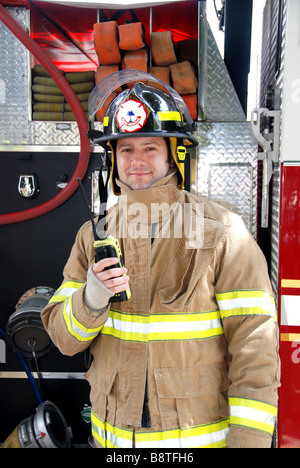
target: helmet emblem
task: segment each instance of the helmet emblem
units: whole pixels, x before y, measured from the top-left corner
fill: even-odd
[[[144,106],[141,102],[135,100],[129,99],[122,104],[119,108],[116,115],[117,122],[120,129],[126,132],[134,132],[140,129],[145,125],[147,118],[147,112]]]

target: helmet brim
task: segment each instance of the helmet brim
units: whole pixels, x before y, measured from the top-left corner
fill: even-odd
[[[198,138],[191,134],[176,132],[165,132],[162,131],[158,132],[146,132],[138,133],[140,132],[130,133],[124,133],[112,134],[108,136],[104,135],[100,137],[96,137],[93,139],[93,143],[101,145],[106,146],[105,143],[110,140],[116,140],[124,138],[145,137],[156,137],[169,138],[173,137],[176,138],[180,138],[187,141],[187,145],[193,147],[198,146],[199,142]]]

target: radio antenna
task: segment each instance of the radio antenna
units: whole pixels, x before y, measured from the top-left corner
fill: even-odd
[[[96,227],[88,202],[85,192],[83,187],[82,182],[80,177],[78,177],[77,180],[81,189],[88,211],[89,215],[92,225],[93,233],[95,242],[97,240],[99,240],[99,238],[97,234]]]

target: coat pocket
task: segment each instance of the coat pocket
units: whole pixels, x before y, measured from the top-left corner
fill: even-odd
[[[189,305],[198,284],[210,263],[211,263],[214,253],[214,249],[197,249],[199,250],[189,249],[185,250],[183,246],[184,241],[182,240],[175,254],[168,264],[168,266],[159,284],[158,291],[159,301],[173,310],[181,310]]]
[[[202,366],[195,368],[179,368],[155,369],[154,371],[162,429],[166,430],[178,427],[185,428],[217,421],[227,416],[227,409],[228,405],[226,396],[229,384],[227,372],[227,368],[225,363],[215,363],[206,366]]]
[[[213,259],[217,245],[224,238],[225,230],[224,226],[212,220],[204,219],[204,226],[203,245],[199,248],[187,248],[188,240],[184,235],[178,245],[163,274],[158,286],[158,294],[160,302],[173,310],[181,310],[188,307],[199,284],[202,278],[206,273]]]
[[[116,403],[116,398],[114,386],[117,374],[117,369],[104,366],[94,361],[85,376],[91,386],[90,399],[94,412],[103,420],[108,419],[113,425],[115,421]]]

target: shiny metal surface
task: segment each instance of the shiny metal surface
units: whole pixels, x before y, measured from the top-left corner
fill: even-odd
[[[204,195],[210,199],[220,201],[226,204],[236,212],[241,215],[247,227],[255,238],[256,237],[257,205],[256,195],[257,191],[257,162],[256,158],[257,146],[251,131],[251,127],[249,122],[231,123],[221,122],[219,123],[205,123],[199,124],[197,128],[200,141],[200,146],[197,158],[197,171],[195,192],[200,195]]]

